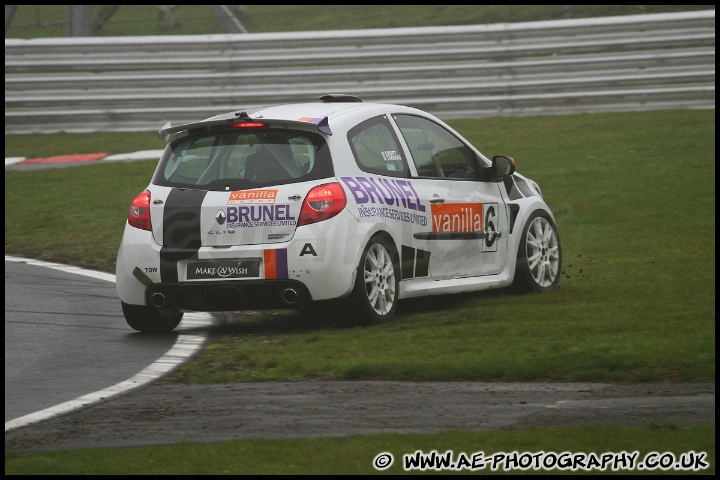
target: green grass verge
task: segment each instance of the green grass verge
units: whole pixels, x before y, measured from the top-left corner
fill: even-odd
[[[508,431],[471,432],[463,431],[449,431],[434,435],[411,435],[389,434],[355,436],[339,438],[291,439],[274,440],[252,439],[206,444],[185,442],[168,446],[39,453],[5,453],[5,474],[83,475],[88,474],[150,474],[154,475],[183,474],[403,474],[412,470],[404,470],[403,456],[418,452],[444,454],[449,451],[456,462],[464,455],[470,466],[473,459],[487,458],[486,466],[474,471],[470,468],[454,471],[448,469],[430,470],[425,473],[536,474],[575,474],[592,473],[615,474],[641,473],[690,474],[715,474],[714,425],[696,425],[683,427],[661,426],[644,429],[600,426],[586,427],[553,427]],[[647,470],[629,469],[630,462],[622,469],[613,470],[610,465],[603,471],[593,467],[586,458],[586,467],[575,470],[511,468],[510,455],[516,451],[518,460],[523,454],[553,453],[594,454],[599,458],[608,453],[637,454],[637,461],[655,461],[659,458],[680,460],[682,454],[702,459],[708,467],[695,471],[672,468],[667,470]],[[386,452],[392,454],[395,462],[387,470],[379,471],[373,467],[374,456]],[[497,463],[493,471],[491,455],[505,453],[508,460]]]

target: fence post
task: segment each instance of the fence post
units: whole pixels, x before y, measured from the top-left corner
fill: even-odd
[[[77,37],[92,36],[92,31],[91,27],[92,21],[91,17],[92,5],[70,5],[69,8],[68,37]]]

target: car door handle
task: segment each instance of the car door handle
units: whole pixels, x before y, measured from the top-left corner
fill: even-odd
[[[429,202],[433,204],[441,204],[445,202],[444,198],[440,197],[435,194],[432,198],[429,199]]]

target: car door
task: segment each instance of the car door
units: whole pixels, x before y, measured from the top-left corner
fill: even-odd
[[[414,233],[415,248],[429,256],[428,273],[435,279],[442,279],[496,274],[502,271],[506,263],[508,248],[508,213],[498,182],[482,181],[480,172],[486,165],[482,159],[453,132],[432,120],[416,115],[394,113],[393,118],[404,138],[418,175],[411,181],[422,202],[429,202],[429,224]]]

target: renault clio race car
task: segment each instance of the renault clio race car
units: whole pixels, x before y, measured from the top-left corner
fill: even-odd
[[[368,103],[349,95],[323,95],[318,102],[248,108],[177,126],[166,125],[158,133],[168,144],[148,187],[132,201],[116,263],[117,290],[128,325],[141,332],[167,332],[177,327],[185,311],[209,312],[275,308],[311,309],[328,302],[341,305],[335,315],[369,323],[392,318],[401,299],[513,286],[519,290],[541,292],[557,288],[561,270],[561,246],[554,218],[537,184],[516,172],[513,158],[505,156],[486,157],[440,119],[423,111],[400,105]]]

